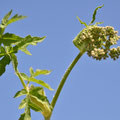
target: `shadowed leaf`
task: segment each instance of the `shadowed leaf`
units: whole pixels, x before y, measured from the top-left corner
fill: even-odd
[[[11,54],[10,54],[13,65],[14,70],[17,72],[17,69],[18,63],[16,55],[13,53]]]
[[[10,57],[7,55],[5,55],[0,61],[0,77],[5,71],[6,65],[9,65],[11,60],[10,61]]]
[[[9,45],[14,44],[22,40],[23,38],[16,35],[15,34],[5,33],[2,37],[1,41],[0,39],[0,45],[2,43],[6,46],[11,46]]]
[[[25,120],[25,113],[21,114],[21,115],[19,119],[20,120]]]

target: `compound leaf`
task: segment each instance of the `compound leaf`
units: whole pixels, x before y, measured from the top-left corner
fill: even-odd
[[[13,16],[7,23],[7,25],[17,21],[23,19],[27,17],[28,16],[24,16],[16,14],[16,15]]]
[[[32,37],[29,35],[27,36],[13,47],[14,50],[16,51],[20,50],[24,51],[23,48],[25,49],[27,46],[31,44],[31,45],[35,45],[39,42],[41,42],[46,38],[44,37]]]
[[[1,22],[1,26],[0,27],[5,28],[7,24],[9,17],[11,16],[12,10],[8,12],[4,17]]]

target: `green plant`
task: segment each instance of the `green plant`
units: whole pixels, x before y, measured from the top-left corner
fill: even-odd
[[[10,64],[10,62],[12,62],[14,70],[16,74],[20,80],[22,85],[23,85],[23,89],[22,89],[15,94],[14,98],[21,97],[19,96],[25,95],[25,97],[21,102],[19,106],[19,110],[25,108],[25,112],[20,116],[19,120],[31,120],[31,113],[30,111],[31,109],[37,112],[41,112],[45,119],[46,120],[50,120],[53,111],[61,91],[65,83],[68,76],[73,68],[77,62],[86,51],[88,55],[89,56],[97,60],[108,59],[106,58],[110,57],[114,60],[118,59],[120,54],[120,47],[115,48],[111,46],[117,44],[118,39],[119,40],[120,36],[117,35],[118,32],[114,30],[114,28],[110,26],[103,27],[98,25],[104,23],[102,22],[98,22],[94,24],[93,24],[95,20],[97,11],[98,9],[103,7],[104,6],[100,6],[95,9],[91,22],[88,25],[84,22],[81,21],[79,17],[77,17],[81,24],[85,25],[85,28],[81,31],[78,34],[73,41],[74,45],[80,50],[80,52],[70,65],[66,71],[51,102],[50,103],[45,94],[44,87],[45,87],[50,90],[54,90],[48,84],[41,80],[34,78],[37,76],[42,75],[46,75],[50,74],[51,70],[45,70],[37,69],[35,72],[32,67],[29,69],[30,73],[30,77],[24,73],[19,72],[18,67],[18,63],[16,54],[17,54],[19,50],[20,50],[29,55],[31,55],[31,53],[27,50],[27,46],[30,45],[35,45],[40,42],[41,42],[46,38],[44,37],[33,37],[29,35],[24,38],[10,33],[4,33],[6,27],[10,24],[16,21],[26,18],[26,16],[18,15],[19,14],[14,15],[10,20],[9,17],[11,16],[12,10],[7,14],[5,16],[2,20],[0,27],[0,77],[5,71],[6,66]],[[34,86],[31,82],[34,82],[40,85]]]

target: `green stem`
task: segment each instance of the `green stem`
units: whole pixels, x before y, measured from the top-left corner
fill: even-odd
[[[28,90],[27,89],[26,85],[20,74],[18,70],[16,71],[15,71],[21,82],[24,88],[24,89]]]
[[[68,76],[73,68],[80,58],[85,52],[85,51],[81,52],[80,52],[73,61],[68,68],[65,73],[59,85],[54,97],[53,98],[52,102],[51,103],[52,108],[54,109],[54,108],[59,96],[62,89]]]

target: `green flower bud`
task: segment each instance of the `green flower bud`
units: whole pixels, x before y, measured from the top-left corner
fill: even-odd
[[[74,44],[81,52],[86,51],[89,56],[97,60],[105,59],[109,57],[109,55],[112,59],[116,60],[115,59],[119,58],[120,52],[120,47],[119,47],[116,49],[111,49],[111,46],[117,44],[118,39],[119,41],[120,36],[117,35],[118,32],[114,30],[114,28],[110,26],[103,27],[94,25],[90,25],[85,28],[77,35],[73,41]]]

